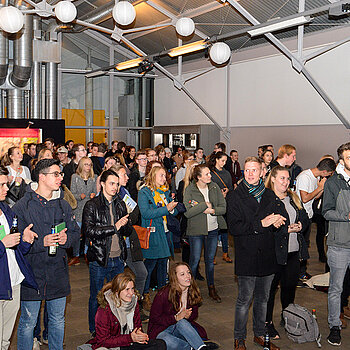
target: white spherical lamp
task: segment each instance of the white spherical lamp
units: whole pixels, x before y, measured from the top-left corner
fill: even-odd
[[[58,3],[55,7],[55,14],[58,20],[63,23],[67,23],[71,22],[75,19],[77,14],[77,10],[75,6],[72,2],[64,0]]]
[[[195,28],[195,26],[194,22],[191,18],[183,17],[176,22],[176,32],[180,35],[185,37],[190,35],[194,32]]]
[[[7,7],[2,7],[0,10],[0,26],[3,31],[10,33],[15,33],[21,30],[23,26],[24,22],[24,17],[21,11],[17,8],[13,6],[5,6]]]
[[[225,43],[221,42],[216,42],[218,43],[213,44],[209,51],[209,55],[212,61],[217,64],[220,65],[228,61],[231,55],[231,51],[229,46]]]
[[[112,14],[115,21],[119,24],[125,26],[129,25],[134,21],[136,16],[136,12],[134,6],[130,3],[127,1],[119,1],[113,8]]]

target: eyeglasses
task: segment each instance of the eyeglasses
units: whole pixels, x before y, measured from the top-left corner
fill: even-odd
[[[56,172],[44,173],[42,174],[49,175],[47,174],[52,174],[56,177],[60,177],[58,176],[64,177],[64,173],[62,172],[54,171]]]
[[[147,158],[138,158],[139,161],[147,161]]]

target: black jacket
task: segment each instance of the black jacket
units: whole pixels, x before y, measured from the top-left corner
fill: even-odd
[[[137,201],[138,195],[137,183],[138,181],[143,179],[140,175],[137,164],[131,169],[128,182],[127,184],[127,188],[131,196],[134,201]]]
[[[75,163],[73,159],[72,160],[72,161],[66,165],[65,165],[63,169],[64,177],[62,183],[68,187],[68,189],[70,189],[71,183],[71,179],[72,175],[76,172],[78,166],[79,165]]]
[[[126,258],[126,246],[123,238],[124,236],[129,237],[133,229],[129,222],[118,231],[110,224],[111,222],[110,214],[106,199],[101,191],[99,195],[86,203],[84,207],[82,221],[82,232],[86,233],[88,247],[87,258],[89,262],[96,261],[102,266],[106,266],[110,252],[112,240],[112,235],[118,234],[121,251],[121,257],[125,262]],[[126,204],[124,203],[117,194],[114,200],[114,206],[115,210],[114,217],[115,222],[127,214]]]
[[[279,213],[280,209],[277,205],[278,199],[272,190],[266,189],[261,198],[260,204],[252,195],[249,195],[247,186],[242,182],[235,191],[230,191],[226,198],[227,200],[227,214],[228,228],[230,232],[234,236],[235,250],[235,273],[240,276],[266,276],[275,273],[277,268],[277,264],[275,250],[275,231],[277,231],[272,225],[264,228],[260,221],[272,213]]]
[[[276,256],[278,264],[285,265],[287,264],[288,252],[288,246],[289,238],[288,227],[290,224],[289,216],[282,201],[277,198],[277,204],[278,208],[280,214],[286,218],[285,225],[282,226],[280,230],[276,233],[275,238]],[[298,233],[299,253],[299,259],[304,260],[309,259],[308,248],[304,237],[304,233],[309,229],[310,221],[306,212],[305,209],[298,209],[298,208],[290,197],[290,202],[293,207],[296,211],[296,223],[300,221],[302,225],[302,231]]]
[[[25,257],[32,269],[36,281],[38,285],[39,292],[22,284],[21,293],[21,300],[49,300],[64,297],[70,294],[70,289],[66,249],[72,246],[73,241],[78,240],[80,236],[80,230],[73,217],[71,207],[63,198],[63,191],[55,191],[51,200],[48,201],[44,198],[38,195],[31,187],[35,188],[36,183],[32,183],[28,188],[24,197],[17,202],[12,209],[18,217],[18,228],[21,233],[29,224],[33,224],[32,230],[38,234],[38,238],[33,243]],[[58,245],[56,256],[48,256],[48,247],[45,247],[43,241],[45,236],[51,233],[51,226],[56,225],[65,221],[67,232],[67,242],[63,245]]]

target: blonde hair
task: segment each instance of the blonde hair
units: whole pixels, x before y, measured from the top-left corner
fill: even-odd
[[[193,177],[193,171],[195,166],[199,164],[198,163],[196,160],[191,160],[188,164],[183,181],[184,181],[184,186],[183,190],[185,190],[188,186],[191,181],[192,181]]]
[[[152,168],[150,172],[145,179],[145,185],[152,190],[154,190],[157,188],[156,181],[156,174],[161,170],[165,172],[166,175],[166,171],[163,167],[157,166],[156,166]],[[168,189],[169,187],[166,181],[165,185],[167,188]]]
[[[271,177],[276,178],[278,172],[283,171],[287,171],[289,174],[289,170],[286,168],[279,165],[272,169],[265,182],[265,187],[271,189],[273,192],[274,190],[274,182],[273,184]],[[298,196],[295,192],[288,188],[287,191],[288,194],[295,204],[299,210],[302,210],[303,208],[302,204]]]
[[[85,156],[80,159],[78,165],[76,172],[76,174],[80,176],[81,177],[83,177],[83,172],[84,164],[83,164],[85,160],[89,160],[91,164],[91,166],[90,171],[88,175],[88,179],[90,178],[94,178],[93,165],[91,159],[89,157]]]

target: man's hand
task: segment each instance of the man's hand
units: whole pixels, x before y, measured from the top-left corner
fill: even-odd
[[[53,246],[57,245],[59,238],[59,233],[54,233],[56,234],[49,234],[45,236],[43,242],[45,247]]]
[[[67,228],[64,229],[58,233],[58,241],[59,245],[64,245],[67,241],[67,233],[66,235]]]
[[[35,238],[38,238],[38,235],[33,231],[31,229],[33,226],[33,224],[30,224],[24,229],[23,234],[23,241],[28,243],[33,244]]]
[[[118,231],[119,231],[121,227],[126,225],[128,223],[128,219],[129,215],[128,213],[127,215],[118,220],[115,224],[115,226],[117,230]]]
[[[133,342],[135,342],[143,344],[147,344],[149,338],[147,334],[142,332],[141,328],[135,328],[131,334],[131,339],[132,337]]]
[[[19,244],[21,235],[18,231],[18,233],[10,234],[5,235],[2,240],[1,240],[4,245],[6,248],[10,248],[15,246]]]
[[[321,178],[318,182],[318,187],[322,190],[324,189],[324,185],[327,180],[327,179],[328,178],[325,177]]]
[[[263,227],[268,227],[272,225],[273,225],[278,228],[279,227],[284,223],[286,219],[282,216],[279,214],[275,214],[273,213],[267,216],[263,219],[261,221]]]

